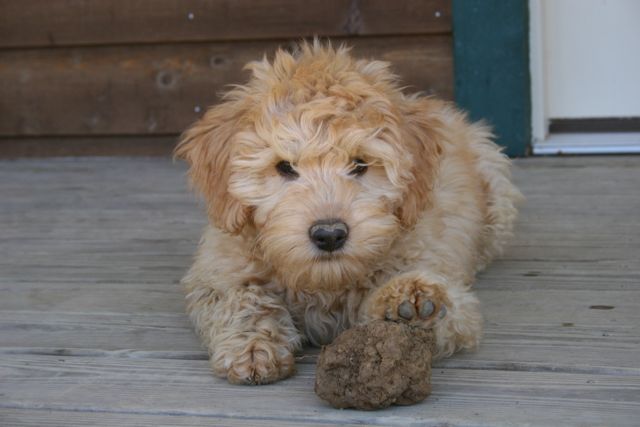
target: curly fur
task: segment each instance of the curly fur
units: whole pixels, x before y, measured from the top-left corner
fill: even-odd
[[[491,133],[483,124],[472,124],[449,103],[417,95],[403,95],[386,62],[353,59],[347,49],[315,44],[302,44],[296,54],[278,51],[272,63],[265,59],[247,64],[253,75],[246,85],[235,87],[184,134],[175,154],[189,162],[191,182],[204,196],[211,225],[205,231],[194,264],[183,279],[190,316],[210,353],[213,372],[236,383],[266,383],[290,376],[294,370],[293,355],[305,341],[318,345],[330,342],[338,333],[355,324],[381,318],[422,323],[435,328],[438,358],[478,345],[483,323],[478,302],[470,288],[478,271],[500,252],[511,231],[520,194],[509,180],[509,161],[491,140]],[[329,255],[314,246],[307,235],[311,223],[328,218],[339,218],[349,226],[349,237],[344,247]],[[407,300],[418,309],[427,300],[437,309],[431,316],[406,320],[398,317],[398,306]],[[282,160],[290,161],[300,177],[290,180],[277,174],[275,165]],[[362,177],[350,174],[354,159],[363,159],[369,167]]]

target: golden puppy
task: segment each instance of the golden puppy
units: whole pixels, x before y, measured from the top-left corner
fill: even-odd
[[[386,62],[353,59],[345,48],[334,49],[317,43],[303,44],[295,54],[278,51],[272,64],[265,59],[248,65],[253,74],[248,84],[234,88],[185,133],[175,153],[189,162],[192,184],[205,196],[211,225],[205,231],[194,264],[183,279],[190,316],[209,351],[214,373],[234,383],[262,384],[282,379],[294,373],[294,354],[305,341],[315,345],[329,343],[342,331],[357,323],[380,319],[434,326],[437,343],[436,357],[448,356],[458,349],[475,347],[481,337],[482,321],[478,301],[470,289],[477,271],[483,268],[500,250],[509,235],[517,213],[515,205],[521,195],[509,180],[509,162],[492,141],[490,131],[483,125],[470,123],[451,104],[417,95],[404,96]]]

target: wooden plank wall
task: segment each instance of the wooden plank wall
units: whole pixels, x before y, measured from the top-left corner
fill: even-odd
[[[246,62],[273,53],[278,46],[286,47],[302,38],[316,35],[352,45],[356,56],[389,60],[411,91],[425,91],[449,99],[453,99],[453,71],[450,0],[438,0],[146,0],[0,0],[0,156],[110,154],[169,154],[179,132],[201,115],[208,105],[214,104],[227,84],[244,82],[249,75],[241,69]]]

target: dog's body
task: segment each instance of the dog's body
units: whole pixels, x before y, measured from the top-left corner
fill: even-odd
[[[447,356],[460,349],[475,347],[481,337],[482,321],[478,301],[470,289],[476,273],[499,253],[512,228],[520,194],[509,180],[509,162],[491,141],[489,132],[483,125],[471,124],[448,103],[428,98],[402,95],[385,63],[353,60],[346,50],[315,45],[303,45],[295,56],[279,51],[272,65],[265,60],[250,64],[254,76],[248,84],[229,92],[224,103],[213,108],[185,134],[176,154],[190,161],[192,182],[206,197],[211,225],[206,230],[193,266],[183,280],[190,315],[211,355],[213,372],[238,383],[265,383],[288,377],[294,370],[293,355],[306,340],[315,345],[327,344],[345,328],[379,318],[434,326],[437,344],[436,357]]]

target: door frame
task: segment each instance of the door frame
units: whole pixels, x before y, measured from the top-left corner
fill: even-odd
[[[529,0],[530,52],[531,106],[531,153],[535,155],[580,154],[607,154],[640,153],[640,132],[599,132],[549,133],[550,121],[545,96],[545,69],[543,13],[542,0]]]
[[[452,7],[453,25],[455,93],[456,103],[468,112],[472,120],[484,120],[492,126],[498,143],[505,147],[505,153],[512,157],[521,157],[531,153],[532,122],[531,83],[529,48],[529,0],[453,0]]]

